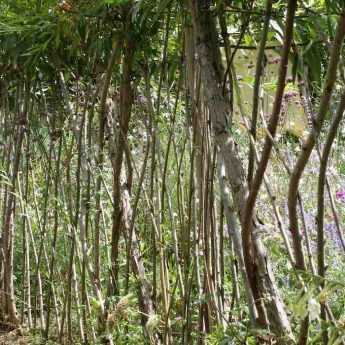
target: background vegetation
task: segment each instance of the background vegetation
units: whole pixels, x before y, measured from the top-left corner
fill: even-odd
[[[344,146],[345,72],[344,67],[345,5],[342,0],[184,0],[67,0],[2,0],[0,4],[0,208],[1,240],[0,275],[0,342],[7,344],[199,344],[345,344],[345,243],[343,230],[345,219],[345,155]]]

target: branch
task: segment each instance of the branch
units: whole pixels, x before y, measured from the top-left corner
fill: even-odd
[[[297,209],[297,198],[299,183],[305,167],[308,161],[317,139],[320,133],[324,120],[325,116],[328,112],[329,104],[336,79],[337,67],[340,59],[341,49],[345,34],[345,7],[343,13],[340,17],[338,23],[337,30],[329,63],[324,89],[319,108],[318,114],[314,121],[312,130],[302,147],[302,150],[293,169],[289,184],[288,201],[288,205],[290,224],[290,229],[292,236],[293,245],[296,257],[296,268],[305,270],[305,262],[303,254],[302,239],[298,226]]]
[[[276,133],[280,112],[284,90],[285,88],[289,54],[293,36],[293,32],[294,18],[297,5],[297,0],[289,0],[287,13],[283,52],[280,64],[278,81],[276,93],[271,116],[268,126],[268,129],[270,136],[266,136],[265,142],[261,157],[246,203],[245,211],[243,217],[243,231],[242,235],[244,244],[244,248],[245,258],[249,258],[248,254],[251,252],[251,241],[253,222],[253,213],[258,193],[262,183],[264,175],[270,156],[273,144],[273,143],[270,137],[274,138]],[[249,268],[250,264],[251,263],[246,262]]]

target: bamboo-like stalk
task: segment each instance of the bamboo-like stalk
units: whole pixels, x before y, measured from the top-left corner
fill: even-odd
[[[325,285],[326,268],[325,259],[325,247],[324,224],[324,196],[326,179],[326,175],[329,157],[333,143],[335,138],[341,121],[344,115],[345,107],[345,89],[342,93],[338,107],[331,124],[321,156],[319,173],[318,178],[318,197],[317,220],[317,237],[318,259],[318,275],[323,279],[320,284],[322,289]],[[328,334],[326,326],[324,324],[322,337],[324,345],[328,345]],[[321,302],[321,319],[326,323],[326,313],[325,304]]]

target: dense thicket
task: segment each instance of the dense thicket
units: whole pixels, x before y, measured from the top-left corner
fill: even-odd
[[[53,344],[227,344],[335,345],[345,343],[344,275],[345,171],[344,133],[345,87],[344,53],[345,5],[342,0],[215,0],[73,0],[63,1],[3,0],[0,4],[0,221],[1,227],[0,294],[0,342],[7,344],[18,342]]]

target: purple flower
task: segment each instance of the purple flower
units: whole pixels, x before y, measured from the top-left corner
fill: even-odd
[[[345,189],[341,190],[336,192],[336,199],[340,201],[341,202],[345,203]]]
[[[338,234],[337,229],[335,222],[330,222],[332,223],[326,223],[325,226],[325,231],[326,235],[330,240],[334,247],[340,249],[342,246],[341,241]]]
[[[305,212],[304,218],[306,227],[311,230],[311,231],[315,229],[315,218],[314,214],[309,212]]]

